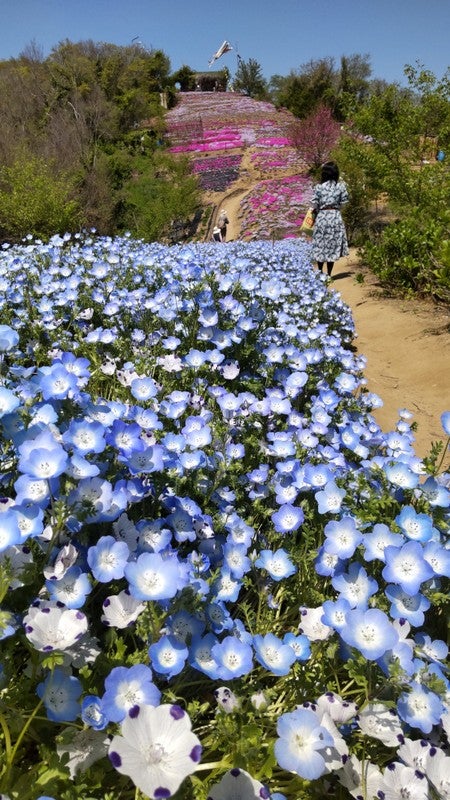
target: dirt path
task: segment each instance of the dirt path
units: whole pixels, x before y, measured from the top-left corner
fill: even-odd
[[[420,458],[429,454],[431,443],[445,438],[439,421],[442,412],[450,409],[450,314],[428,302],[415,300],[404,301],[383,296],[375,278],[359,261],[354,248],[348,257],[339,261],[335,266],[330,291],[338,291],[352,311],[357,333],[355,344],[359,353],[367,358],[366,376],[369,390],[378,394],[383,401],[383,407],[374,411],[374,417],[386,433],[395,427],[400,409],[408,409],[414,416],[413,420],[417,425],[415,436],[415,451]],[[207,199],[216,205],[217,213],[224,207],[230,221],[227,233],[227,241],[238,240],[240,235],[240,202],[261,177],[252,170],[248,154],[244,152],[240,179],[233,184],[233,189],[226,194],[211,193]],[[356,280],[356,275],[364,275],[363,283]]]

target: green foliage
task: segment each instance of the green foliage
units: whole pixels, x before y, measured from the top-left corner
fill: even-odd
[[[250,58],[247,62],[239,59],[238,67],[233,82],[233,87],[235,91],[245,94],[252,98],[259,100],[267,99],[267,83],[263,77],[261,65],[254,59]]]
[[[197,179],[191,174],[187,160],[183,158],[174,158],[164,152],[155,152],[151,157],[136,161],[132,176],[123,187],[124,203],[121,222],[122,229],[130,231],[133,235],[146,241],[169,240],[175,226],[185,227],[199,206],[199,193]]]
[[[5,166],[0,171],[0,233],[3,239],[17,239],[31,234],[45,239],[55,233],[74,232],[79,229],[82,218],[80,207],[75,197],[75,182],[72,176],[62,173],[56,174],[52,168],[40,158],[24,153],[9,167]]]

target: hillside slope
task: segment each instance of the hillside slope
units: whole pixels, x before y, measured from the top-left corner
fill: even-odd
[[[220,209],[225,207],[230,221],[227,240],[271,239],[297,235],[300,222],[309,200],[311,187],[304,175],[304,166],[289,142],[289,128],[294,118],[288,111],[278,111],[271,105],[230,93],[191,93],[181,95],[179,105],[168,114],[169,132],[174,152],[189,152],[194,170],[201,175],[204,204],[212,209],[210,224],[205,235],[209,239],[213,223]],[[367,360],[366,376],[370,390],[375,392],[383,399],[383,407],[374,413],[379,423],[386,432],[395,427],[400,409],[408,408],[417,424],[416,453],[422,457],[428,454],[431,442],[443,438],[439,415],[450,408],[450,320],[447,313],[428,302],[415,300],[399,301],[382,295],[374,277],[359,261],[353,249],[348,257],[336,265],[330,290],[339,292],[352,310],[358,334],[356,345]],[[355,276],[363,274],[364,282],[355,282]]]

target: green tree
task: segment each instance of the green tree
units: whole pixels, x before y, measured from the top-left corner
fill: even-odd
[[[3,167],[0,171],[0,234],[3,240],[16,241],[29,234],[45,239],[56,233],[73,232],[79,230],[82,220],[81,210],[75,196],[75,179],[66,173],[55,173],[52,167],[28,152],[23,152],[10,167]]]
[[[234,91],[241,92],[254,99],[261,100],[267,99],[268,95],[268,90],[267,83],[263,76],[261,66],[256,60],[251,58],[247,62],[239,58],[238,65],[233,82]]]

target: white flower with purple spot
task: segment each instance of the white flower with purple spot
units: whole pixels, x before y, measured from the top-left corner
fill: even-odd
[[[30,608],[23,621],[25,634],[28,639],[37,650],[45,652],[50,652],[54,650],[65,650],[73,646],[81,639],[88,629],[87,619],[84,613],[75,609],[69,609],[55,602],[49,601],[39,601]]]
[[[192,731],[190,718],[179,706],[166,704],[156,707],[146,705],[132,708],[121,726],[121,735],[114,736],[110,745],[108,755],[111,762],[117,771],[131,778],[134,784],[148,797],[160,800],[170,797],[176,792],[184,779],[195,771],[201,757],[202,748],[199,739]]]

